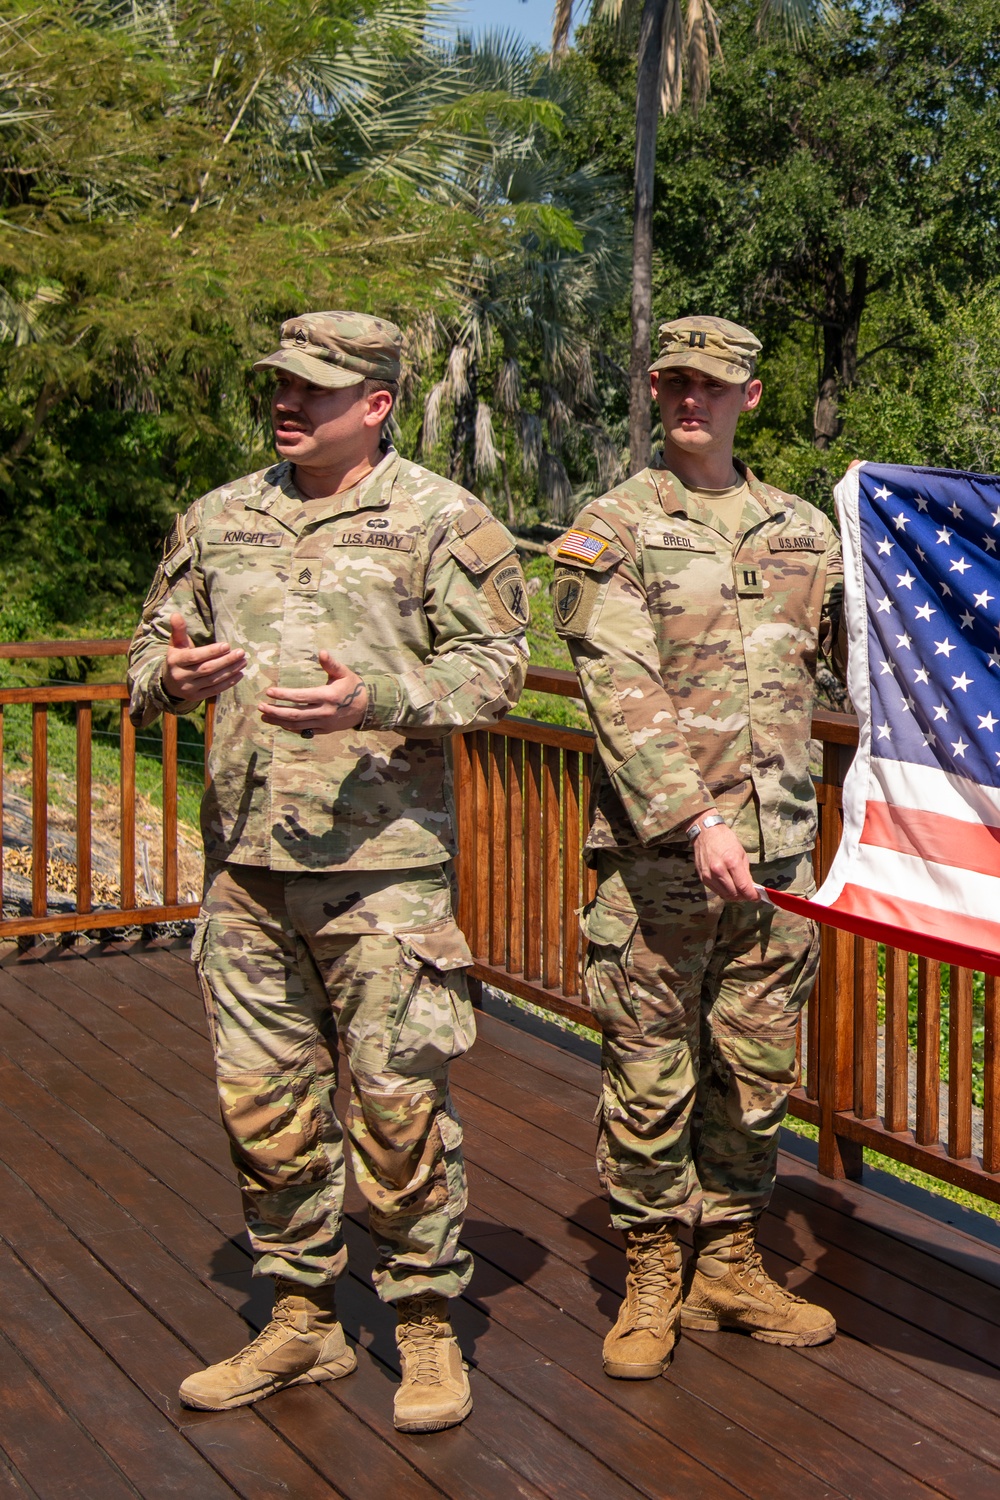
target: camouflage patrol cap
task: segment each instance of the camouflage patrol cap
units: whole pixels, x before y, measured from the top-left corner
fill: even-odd
[[[367,378],[391,382],[399,381],[402,332],[391,322],[368,314],[340,311],[324,311],[304,314],[286,321],[281,325],[279,350],[253,363],[254,370],[277,368],[315,384],[332,388],[342,388],[358,384]]]
[[[761,343],[749,330],[725,319],[693,315],[662,324],[659,328],[659,352],[657,358],[649,368],[650,372],[679,367],[690,367],[701,371],[727,383],[742,384],[753,376]]]

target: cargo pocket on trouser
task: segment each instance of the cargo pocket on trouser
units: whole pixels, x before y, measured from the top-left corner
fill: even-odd
[[[396,934],[399,947],[394,998],[389,1010],[384,1067],[375,1077],[352,1069],[352,1098],[347,1121],[356,1179],[369,1204],[370,1228],[380,1257],[373,1278],[381,1296],[389,1301],[430,1289],[446,1297],[458,1295],[471,1277],[472,1257],[457,1244],[466,1200],[461,1127],[447,1093],[448,1062],[465,1053],[475,1040],[475,1019],[463,972],[472,963],[472,953],[453,918],[430,927]]]
[[[396,934],[400,945],[398,994],[388,1038],[387,1070],[407,1076],[422,1076],[432,1073],[468,1050],[476,1037],[475,1019],[464,972],[473,962],[471,950],[453,918],[418,931]]]
[[[627,969],[629,953],[638,923],[637,914],[604,904],[599,898],[582,915],[580,926],[588,945],[584,967],[584,979],[589,1005],[595,1019],[607,1037],[641,1035],[639,1014]]]

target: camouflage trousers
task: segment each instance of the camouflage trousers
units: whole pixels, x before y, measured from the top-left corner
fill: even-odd
[[[581,923],[589,944],[585,975],[588,999],[602,1030],[603,1091],[599,1112],[598,1171],[611,1199],[613,1224],[622,1229],[663,1221],[711,1223],[755,1218],[767,1205],[774,1183],[779,1129],[796,1076],[796,1023],[815,976],[820,950],[816,925],[770,905],[722,902],[701,885],[690,852],[630,857],[599,855],[599,893]],[[752,867],[757,882],[807,895],[814,892],[810,855]]]
[[[449,1099],[448,1064],[474,1042],[475,1025],[464,972],[472,957],[452,915],[448,870],[440,865],[418,870],[288,875],[260,867],[210,863],[194,951],[213,1039],[221,1110],[239,1176],[248,1231],[257,1258],[255,1272],[319,1287],[342,1275],[348,1263],[342,1228],[345,1180],[344,1130],[378,1254],[374,1283],[387,1302],[426,1291],[455,1297],[471,1277],[472,1258],[458,1243],[466,1199],[461,1126]],[[339,1036],[351,1075],[343,1130],[334,1110]]]

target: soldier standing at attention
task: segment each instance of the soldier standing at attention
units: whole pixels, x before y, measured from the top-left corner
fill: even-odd
[[[347,1376],[357,1363],[335,1314],[334,1286],[345,1270],[343,1133],[333,1109],[338,1033],[349,1061],[351,1092],[344,1125],[378,1256],[374,1279],[381,1298],[395,1305],[403,1376],[395,1400],[395,1425],[407,1432],[435,1431],[461,1422],[472,1406],[468,1376],[448,1319],[447,1302],[467,1286],[473,1262],[458,1242],[466,1200],[460,1126],[448,1094],[448,1064],[470,1046],[476,1033],[464,972],[472,957],[452,914],[449,863],[454,853],[445,742],[456,731],[494,722],[516,702],[525,675],[527,599],[511,536],[474,496],[399,456],[381,437],[397,392],[402,335],[391,323],[365,314],[306,314],[283,323],[278,351],[253,366],[275,373],[272,419],[279,462],[196,500],[170,535],[130,653],[131,716],[136,727],[218,697],[210,779],[202,810],[207,880],[193,949],[213,1038],[222,1115],[237,1166],[257,1274],[276,1280],[273,1320],[242,1352],[184,1380],[179,1396],[186,1405],[215,1411],[250,1403],[284,1386]]]
[[[753,374],[760,344],[750,332],[726,320],[696,315],[664,324],[650,382],[665,432],[662,467],[648,468],[585,507],[573,528],[549,548],[557,564],[553,597],[557,629],[569,644],[601,753],[587,853],[600,878],[596,900],[585,912],[587,997],[603,1032],[603,1089],[597,1165],[627,1247],[627,1296],[604,1346],[604,1370],[613,1377],[642,1380],[663,1373],[681,1325],[699,1330],[738,1329],[770,1343],[811,1346],[834,1337],[834,1318],[781,1288],[765,1272],[755,1245],[755,1227],[774,1184],[778,1132],[796,1075],[796,1022],[816,972],[819,944],[815,925],[758,900],[758,884],[811,895],[816,812],[808,752],[817,650],[830,650],[842,584],[841,548],[830,522],[811,505],[760,482],[732,456],[738,415],[759,405],[762,387]],[[683,1302],[677,1228],[683,1223],[695,1231]]]

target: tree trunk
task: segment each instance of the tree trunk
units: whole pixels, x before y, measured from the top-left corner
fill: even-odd
[[[827,450],[840,434],[843,424],[840,409],[841,395],[853,386],[857,373],[860,324],[866,306],[868,265],[861,257],[854,258],[852,284],[848,289],[842,250],[837,250],[829,264],[825,280],[825,299],[823,329],[823,360],[814,412],[814,446],[823,451]]]
[[[31,445],[44,423],[49,413],[63,398],[66,393],[61,387],[45,382],[37,398],[32,419],[22,430],[5,455],[8,462],[15,463],[21,458]]]
[[[663,22],[668,0],[645,0],[641,20],[637,72],[634,216],[632,272],[629,431],[629,474],[633,474],[647,466],[650,460],[651,410],[648,370],[650,361],[652,302],[652,221],[659,111],[659,81]]]
[[[476,462],[476,416],[478,404],[478,361],[474,357],[469,360],[466,372],[467,391],[456,404],[449,465],[449,478],[470,490],[474,490]]]

